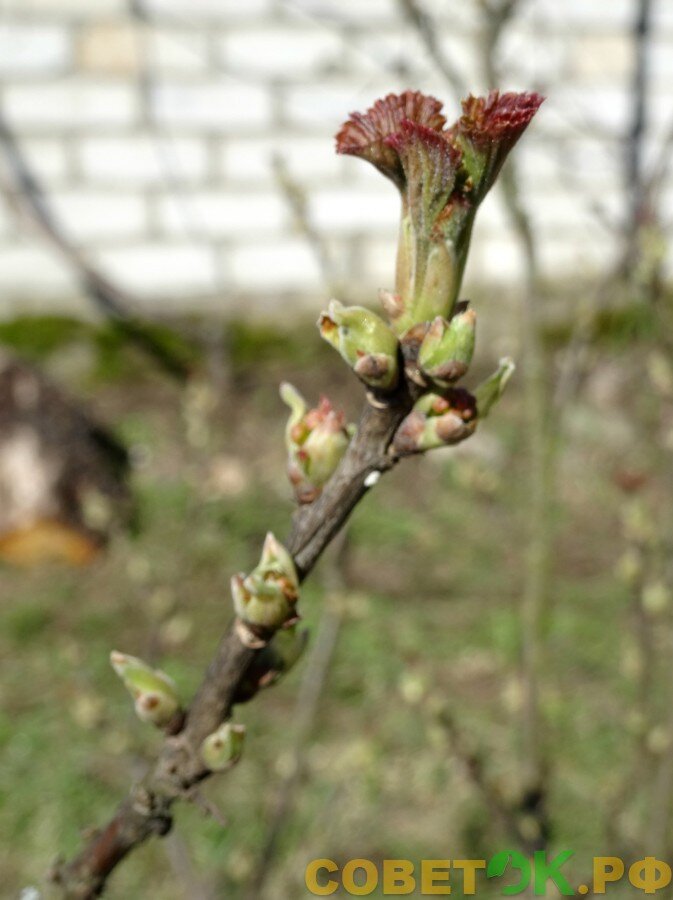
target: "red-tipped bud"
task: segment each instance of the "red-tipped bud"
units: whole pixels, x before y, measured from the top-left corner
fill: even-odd
[[[347,448],[355,426],[346,426],[345,415],[335,410],[327,397],[322,397],[317,407],[310,409],[303,398],[293,386],[286,382],[281,385],[280,396],[291,408],[292,412],[286,428],[286,444],[288,452],[288,474],[299,503],[308,503],[316,499],[324,485],[335,471]]]
[[[385,139],[399,131],[402,122],[407,120],[437,131],[442,131],[447,119],[441,114],[442,102],[416,91],[406,91],[399,95],[390,94],[374,103],[365,113],[354,112],[336,135],[336,148],[338,153],[358,156],[369,161],[401,188],[404,178],[398,154],[385,143]]]
[[[463,165],[468,178],[465,190],[475,205],[481,201],[494,182],[507,156],[532,120],[545,98],[536,92],[510,93],[501,94],[497,91],[492,91],[485,97],[475,97],[471,95],[462,103],[463,114],[449,130],[450,138],[463,154]]]
[[[427,394],[419,400],[410,414],[404,419],[393,440],[393,451],[398,457],[422,452],[439,447],[457,444],[472,435],[477,425],[476,401],[466,389],[452,388],[445,395]]]

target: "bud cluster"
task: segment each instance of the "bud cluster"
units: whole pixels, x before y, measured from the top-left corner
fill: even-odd
[[[402,424],[393,442],[393,452],[403,455],[457,442],[469,436],[498,399],[514,368],[508,359],[473,395],[454,385],[467,374],[475,350],[476,313],[458,298],[476,211],[493,184],[505,160],[544,100],[538,93],[491,93],[485,97],[469,97],[462,103],[462,114],[453,125],[448,125],[439,100],[413,91],[385,96],[364,113],[353,113],[336,136],[337,152],[361,157],[376,167],[401,192],[402,208],[394,290],[382,291],[380,297],[388,322],[363,306],[345,307],[334,299],[318,321],[322,337],[332,345],[369,389],[385,404],[385,395],[395,391],[405,375],[414,384],[413,395],[422,397]],[[306,473],[300,469],[294,478],[303,483]]]
[[[378,101],[365,113],[354,113],[337,134],[337,152],[361,157],[372,164],[399,189],[402,200],[402,209],[394,302],[388,310],[393,330],[400,336],[418,322],[429,322],[439,316],[450,320],[457,300],[476,211],[492,186],[505,159],[538,110],[543,98],[537,93],[500,93],[494,90],[486,97],[469,97],[462,103],[462,116],[448,128],[440,101],[419,92],[406,91],[399,95],[391,94]]]

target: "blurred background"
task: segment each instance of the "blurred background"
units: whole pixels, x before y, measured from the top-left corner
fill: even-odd
[[[279,381],[291,380],[314,402],[323,391],[355,420],[361,391],[312,324],[330,297],[376,305],[376,289],[392,286],[398,213],[396,191],[370,167],[333,152],[333,135],[348,113],[393,90],[421,89],[445,100],[449,121],[458,115],[458,98],[492,88],[540,90],[548,98],[478,216],[463,291],[479,312],[479,341],[469,387],[506,352],[517,359],[518,371],[497,411],[464,446],[408,461],[372,491],[303,591],[301,609],[312,636],[306,656],[281,684],[236,713],[249,729],[244,761],[178,810],[176,830],[128,859],[110,883],[110,898],[293,898],[306,895],[303,869],[310,858],[485,858],[503,849],[572,849],[571,883],[588,882],[593,855],[673,857],[672,533],[673,517],[673,300],[670,292],[673,122],[673,5],[662,0],[145,0],[3,0],[0,9],[0,828],[0,885],[8,898],[40,880],[59,852],[73,853],[82,829],[102,820],[157,746],[157,737],[138,723],[107,661],[113,647],[161,664],[189,698],[230,615],[228,577],[255,564],[265,531],[286,534],[293,506],[285,469]]]

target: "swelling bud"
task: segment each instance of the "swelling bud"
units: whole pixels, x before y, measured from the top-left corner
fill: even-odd
[[[318,323],[321,336],[334,347],[363,382],[371,388],[382,390],[392,390],[398,381],[398,341],[396,336],[384,320],[368,309],[358,306],[346,307],[337,301],[332,299],[327,310],[322,313]]]
[[[466,375],[474,353],[476,332],[476,312],[469,310],[458,313],[449,321],[440,317],[435,318],[425,336],[419,350],[418,363],[423,373],[440,387],[447,387]]]
[[[346,426],[344,413],[336,412],[328,399],[322,396],[317,407],[310,409],[301,394],[289,383],[282,383],[279,394],[292,411],[285,429],[285,440],[288,453],[288,475],[294,488],[297,499],[301,504],[314,501],[339,464],[347,448],[355,426]]]
[[[266,537],[260,561],[257,566],[249,575],[237,574],[230,580],[235,612],[240,619],[250,625],[272,630],[276,630],[294,617],[294,607],[298,597],[299,582],[295,566],[291,556],[283,545],[269,532]]]
[[[160,728],[166,726],[181,707],[174,682],[162,671],[153,669],[140,659],[117,651],[112,651],[110,658],[111,665],[133,698],[136,712],[139,718]]]
[[[404,419],[394,437],[392,447],[395,456],[406,456],[445,446],[457,444],[473,434],[477,424],[477,417],[475,399],[467,390],[455,388],[446,392],[445,396],[434,394],[425,395],[415,405],[411,413]]]
[[[225,771],[235,765],[239,760],[242,754],[246,731],[245,726],[226,722],[204,740],[201,746],[201,757],[206,766],[213,772]]]

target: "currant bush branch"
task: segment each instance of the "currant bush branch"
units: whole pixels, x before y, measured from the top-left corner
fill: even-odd
[[[164,740],[153,767],[129,792],[105,826],[93,833],[75,859],[55,865],[51,880],[68,900],[87,900],[102,894],[109,876],[128,854],[152,836],[165,836],[172,826],[172,807],[177,801],[191,798],[202,781],[235,765],[243,749],[244,729],[232,721],[234,707],[276,681],[299,657],[305,638],[297,626],[300,586],[367,491],[404,457],[467,440],[498,400],[514,367],[505,359],[491,377],[471,391],[457,384],[468,372],[475,347],[476,315],[458,297],[476,210],[494,182],[507,155],[534,116],[543,98],[536,94],[491,93],[486,97],[465,99],[461,117],[448,128],[439,100],[410,90],[378,101],[365,113],[353,113],[337,135],[337,152],[361,157],[375,166],[401,192],[402,214],[394,290],[381,292],[381,301],[387,320],[363,306],[345,307],[334,299],[319,320],[320,335],[333,346],[363,384],[367,394],[357,427],[348,426],[326,397],[313,409],[291,385],[282,385],[281,396],[292,410],[286,431],[288,473],[298,504],[284,545],[268,533],[256,568],[231,578],[235,618],[226,630],[190,706],[182,708],[176,687],[163,673],[126,654],[114,652],[110,661],[133,697],[138,716],[164,731]]]

